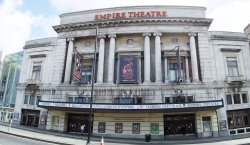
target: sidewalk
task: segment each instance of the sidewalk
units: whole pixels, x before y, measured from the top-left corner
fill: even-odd
[[[0,132],[2,132],[22,137],[37,140],[43,141],[56,144],[69,145],[84,145],[86,144],[87,136],[81,136],[83,135],[64,133],[48,131],[32,127],[25,126],[19,125],[14,125],[10,127],[9,127],[7,123],[0,122]],[[230,140],[243,138],[250,137],[250,134],[246,134],[244,135],[232,136],[213,138],[194,139],[180,140],[151,140],[151,142],[145,142],[145,140],[139,139],[125,139],[115,138],[105,137],[105,144],[112,145],[118,144],[129,145],[150,144],[156,144],[154,145],[161,144],[198,144],[215,142],[224,141],[230,141]],[[91,140],[91,145],[100,145],[101,137],[92,137]]]

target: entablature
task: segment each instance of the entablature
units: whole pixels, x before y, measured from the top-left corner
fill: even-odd
[[[156,18],[139,18],[135,19],[120,19],[112,20],[94,21],[82,23],[75,23],[52,26],[57,33],[66,32],[79,30],[92,29],[96,28],[97,26],[100,28],[115,27],[124,26],[143,25],[174,25],[190,25],[201,26],[205,26],[207,27],[211,25],[212,19],[204,18]]]

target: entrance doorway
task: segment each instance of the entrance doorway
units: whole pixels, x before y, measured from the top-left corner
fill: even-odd
[[[182,114],[178,115],[165,115],[164,118],[164,135],[166,136],[170,136],[170,135],[174,136],[178,135],[195,134],[195,115],[193,114],[185,114],[181,115]]]
[[[81,131],[81,125],[85,125],[83,133],[88,133],[89,124],[88,120],[89,116],[88,114],[70,114],[72,113],[68,114],[68,123],[67,132],[78,133],[82,132]],[[91,126],[91,131],[93,128],[93,123]],[[93,116],[92,117],[93,119]]]
[[[21,124],[23,125],[35,127],[38,127],[39,123],[39,121],[40,111],[38,110],[22,109]]]

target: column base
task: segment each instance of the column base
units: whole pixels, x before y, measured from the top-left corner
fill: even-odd
[[[162,81],[155,81],[155,84],[162,84],[164,82]]]
[[[150,84],[152,82],[150,81],[145,81],[141,84]]]
[[[193,80],[192,83],[200,83],[200,81],[198,80]]]

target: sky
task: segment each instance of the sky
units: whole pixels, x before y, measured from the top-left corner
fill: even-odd
[[[51,26],[58,25],[60,22],[59,15],[63,13],[93,9],[113,7],[128,6],[151,5],[171,5],[194,6],[202,6],[207,8],[206,15],[207,18],[212,18],[213,21],[208,31],[224,31],[243,32],[245,27],[250,23],[250,16],[249,18],[250,10],[250,0],[0,0],[0,32],[1,36],[0,43],[0,50],[2,50],[4,54],[14,53],[15,52],[22,51],[25,44],[25,41],[30,40],[43,38],[50,37],[56,37],[57,35]]]

